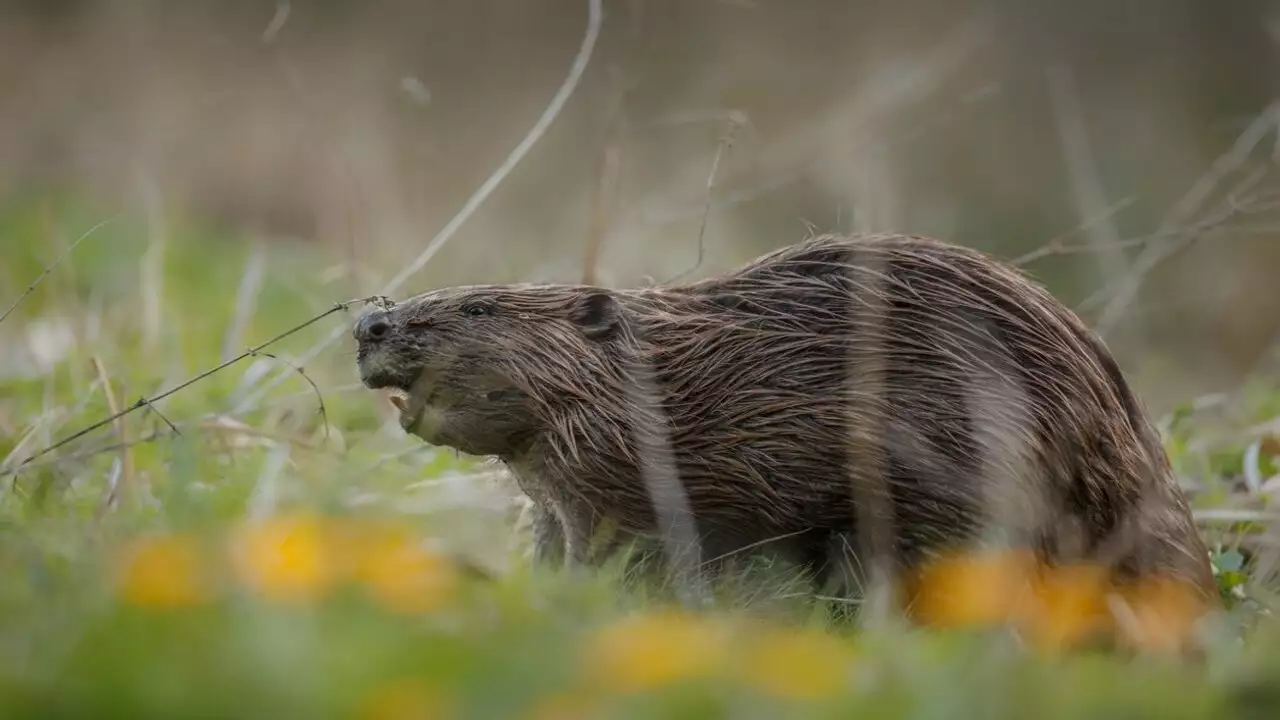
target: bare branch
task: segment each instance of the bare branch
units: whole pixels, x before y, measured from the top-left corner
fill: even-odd
[[[1164,236],[1154,234],[1117,240],[1111,247],[1122,248],[1144,247],[1161,241],[1174,240],[1191,241],[1224,235],[1246,237],[1260,235],[1274,235],[1277,228],[1268,226],[1245,226],[1235,225],[1229,228],[1223,227],[1225,223],[1239,216],[1247,216],[1280,209],[1280,203],[1270,200],[1247,204],[1230,201],[1225,209],[1182,231]],[[1012,265],[1020,267],[1047,257],[1097,252],[1099,248],[1094,242],[1069,244],[1065,241],[1073,235],[1086,229],[1086,224],[1082,225],[1055,238],[1048,243],[1011,261]],[[1082,303],[1081,310],[1087,309],[1106,293],[1100,292],[1092,298]],[[1109,208],[1107,212],[1114,212],[1131,203],[1126,199]]]
[[[1176,234],[1176,229],[1186,224],[1198,213],[1210,195],[1219,187],[1226,177],[1243,166],[1254,149],[1269,134],[1275,130],[1280,113],[1280,103],[1274,103],[1256,117],[1238,138],[1230,150],[1217,159],[1206,174],[1198,180],[1164,220],[1156,235],[1168,240],[1147,246],[1133,262],[1129,273],[1120,279],[1096,324],[1099,334],[1106,335],[1118,320],[1121,313],[1137,294],[1147,274],[1163,261],[1174,255],[1193,241],[1194,237],[1187,234]]]
[[[1128,197],[1114,203],[1097,215],[1088,217],[1079,225],[1071,230],[1059,235],[1040,247],[1011,261],[1014,266],[1020,267],[1050,256],[1098,251],[1098,243],[1089,241],[1087,244],[1067,245],[1066,240],[1076,234],[1089,231],[1096,223],[1107,222],[1110,217],[1132,205],[1135,199]],[[1125,240],[1118,240],[1110,246],[1121,249],[1149,242],[1148,237]]]

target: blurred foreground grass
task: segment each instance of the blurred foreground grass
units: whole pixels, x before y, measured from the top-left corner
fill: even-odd
[[[1267,497],[1276,491],[1280,392],[1266,382],[1206,409],[1187,406],[1165,428],[1178,469],[1196,488],[1197,507],[1219,512],[1220,521],[1208,529],[1230,614],[1208,628],[1209,656],[1195,664],[1160,656],[1053,652],[1096,613],[1100,596],[1079,591],[1042,597],[1020,636],[971,626],[1005,619],[1010,601],[1006,566],[970,562],[950,568],[950,600],[929,610],[952,629],[920,630],[893,623],[863,631],[829,624],[823,604],[772,592],[692,616],[672,609],[662,594],[620,584],[616,574],[529,573],[507,495],[487,479],[482,465],[404,438],[379,397],[356,387],[349,346],[338,346],[274,391],[261,407],[231,416],[252,380],[281,367],[333,327],[326,321],[270,349],[277,358],[252,358],[34,463],[0,487],[0,717],[523,717],[843,717],[855,713],[908,717],[1275,717],[1280,708],[1280,636],[1266,613],[1278,588],[1266,551]],[[53,271],[0,327],[0,454],[5,468],[111,412],[157,393],[354,295],[313,248],[283,241],[258,248],[171,216],[158,219],[119,218],[99,230]],[[109,214],[42,198],[0,212],[0,312],[70,243]],[[1186,632],[1177,598],[1164,598],[1152,628],[1159,635]]]

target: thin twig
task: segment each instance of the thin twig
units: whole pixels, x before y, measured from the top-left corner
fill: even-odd
[[[582,43],[567,76],[547,107],[525,137],[512,151],[505,160],[468,200],[464,206],[428,244],[418,256],[404,267],[381,291],[380,295],[392,295],[450,240],[457,231],[496,188],[542,136],[547,128],[556,118],[576,88],[589,62],[600,31],[603,14],[600,0],[588,0],[588,12],[587,26]],[[240,403],[234,412],[242,413],[252,408],[271,390],[278,386],[289,375],[286,369]],[[299,362],[304,365],[308,363],[340,338],[346,331],[340,328],[333,331],[330,335],[301,355]]]
[[[321,392],[318,386],[309,376],[305,371],[303,367],[296,365],[269,352],[257,351],[250,351],[253,356],[260,356],[272,359],[284,364],[292,368],[310,385],[316,396],[318,403],[318,414],[320,417],[324,428],[325,438],[327,441],[330,436],[330,428],[325,403]]]
[[[1233,191],[1217,211],[1195,225],[1179,230],[1172,229],[1140,238],[1121,241],[1125,244],[1135,244],[1145,246],[1135,262],[1135,274],[1144,275],[1158,264],[1196,241],[1224,235],[1236,237],[1247,237],[1255,234],[1274,235],[1275,229],[1270,227],[1253,228],[1238,225],[1226,227],[1227,223],[1239,217],[1255,215],[1280,209],[1280,203],[1273,199],[1251,198],[1246,201],[1237,200]],[[1078,306],[1077,311],[1083,313],[1093,312],[1104,301],[1110,292],[1116,289],[1114,285],[1108,285],[1088,297]],[[1119,279],[1120,284],[1134,280],[1140,283],[1143,278],[1131,274]],[[1241,184],[1240,188],[1250,187],[1259,177],[1253,174]],[[1154,247],[1158,252],[1147,252]]]
[[[133,439],[108,443],[83,451],[38,462],[32,462],[13,469],[0,469],[0,477],[7,477],[19,474],[19,470],[33,470],[61,463],[83,461],[106,453],[110,453],[163,439],[183,435],[177,426],[172,425],[166,430],[156,430]],[[316,445],[298,438],[274,434],[250,427],[237,427],[225,425],[209,419],[199,421],[198,427],[210,433],[233,434],[255,437],[270,441],[287,443],[294,447],[309,450],[317,450]]]
[[[1099,252],[1099,247],[1093,243],[1067,244],[1056,240],[1048,244],[1012,260],[1011,264],[1017,268],[1050,256],[1067,256]],[[1273,236],[1277,229],[1263,227],[1250,230],[1239,228],[1207,228],[1180,234],[1175,237],[1194,239],[1204,239],[1223,236],[1243,238],[1262,236]],[[1122,248],[1145,247],[1164,238],[1154,236],[1143,236],[1119,240],[1109,247]],[[1081,311],[1087,310],[1087,304],[1082,304]]]
[[[1247,204],[1228,201],[1226,208],[1194,226],[1178,232],[1164,235],[1153,234],[1119,240],[1110,246],[1122,249],[1147,246],[1162,241],[1193,241],[1226,235],[1232,237],[1250,237],[1256,235],[1274,235],[1276,231],[1274,227],[1263,226],[1255,227],[1234,225],[1229,228],[1223,227],[1226,222],[1238,216],[1247,216],[1259,214],[1280,208],[1280,202],[1259,199],[1256,203]],[[1010,261],[1013,266],[1021,267],[1051,256],[1060,256],[1098,252],[1097,244],[1092,243],[1067,244],[1065,240],[1087,228],[1087,224],[1094,222],[1096,218],[1091,218],[1086,223],[1060,235],[1044,245]],[[1105,288],[1080,304],[1078,311],[1087,313],[1107,293]],[[1132,203],[1130,199],[1125,199],[1108,209],[1107,213],[1113,213]]]
[[[63,458],[56,458],[46,461],[51,464],[59,460],[75,461],[84,460],[103,454],[122,450],[153,442],[165,438],[174,436],[172,431],[156,430],[136,438],[110,443]],[[43,466],[43,462],[32,466],[33,468]]]
[[[728,126],[718,145],[706,182],[704,204],[697,241],[697,255],[694,265],[669,280],[665,284],[671,284],[687,276],[698,269],[703,262],[705,253],[704,237],[712,204],[712,195],[717,174],[724,153],[731,145],[738,127],[744,123],[745,117],[739,112],[730,112]]]
[[[1099,249],[1097,242],[1090,242],[1086,244],[1068,245],[1064,242],[1074,235],[1090,230],[1096,223],[1109,221],[1111,217],[1134,203],[1135,198],[1128,197],[1114,203],[1099,214],[1088,218],[1078,226],[1054,238],[1044,245],[1013,260],[1012,264],[1018,268],[1049,256],[1094,252]],[[1117,241],[1109,246],[1121,249],[1150,242],[1150,238],[1144,237]]]
[[[802,534],[805,530],[799,530],[772,536],[763,539],[731,550],[708,559],[702,561],[700,567],[708,567],[715,563],[737,555],[743,554],[772,542],[787,539]]]
[[[157,416],[167,425],[174,435],[181,436],[182,434],[176,425],[172,422],[149,400],[145,398],[140,398],[137,402],[146,406],[148,410]]]
[[[141,398],[132,405],[57,442],[23,461],[16,470],[17,472],[34,460],[50,453],[132,412],[166,398],[251,356],[261,353],[263,349],[316,323],[334,313],[346,310],[352,305],[362,302],[371,302],[374,298],[364,298],[335,304],[332,308],[293,328],[274,337],[269,340],[186,381],[152,398]]]
[[[56,267],[67,257],[85,240],[101,228],[113,221],[119,214],[100,222],[86,231],[61,253],[52,263],[45,267],[41,274],[37,277],[0,317],[0,323],[4,322],[17,308],[38,286],[52,270]]]

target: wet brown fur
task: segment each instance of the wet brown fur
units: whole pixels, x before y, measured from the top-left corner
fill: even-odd
[[[898,569],[912,567],[931,554],[981,539],[992,522],[992,501],[1010,508],[999,520],[1049,561],[1108,559],[1122,579],[1157,572],[1179,576],[1216,596],[1206,550],[1156,434],[1103,342],[1055,298],[1010,267],[976,251],[926,238],[876,235],[818,237],[769,253],[732,273],[677,287],[626,290],[564,285],[491,285],[434,290],[360,319],[362,329],[373,317],[385,323],[380,340],[359,332],[361,376],[369,387],[395,386],[431,395],[431,422],[409,429],[431,442],[503,460],[536,506],[535,533],[539,555],[594,563],[591,541],[606,524],[625,538],[656,538],[662,529],[650,489],[666,454],[688,501],[671,512],[693,519],[703,562],[769,546],[821,573],[860,562],[876,543],[868,529],[882,528],[889,539],[881,543]],[[999,447],[982,443],[986,430]]]

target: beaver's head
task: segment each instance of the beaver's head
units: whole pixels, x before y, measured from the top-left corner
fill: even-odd
[[[448,288],[425,293],[398,304],[365,312],[357,321],[352,332],[358,344],[357,363],[362,382],[371,389],[392,389],[403,429],[431,443],[451,447],[470,454],[511,457],[519,453],[540,431],[545,409],[559,402],[589,400],[598,378],[609,375],[604,347],[618,334],[622,324],[614,295],[598,288],[537,285],[490,285]]]

